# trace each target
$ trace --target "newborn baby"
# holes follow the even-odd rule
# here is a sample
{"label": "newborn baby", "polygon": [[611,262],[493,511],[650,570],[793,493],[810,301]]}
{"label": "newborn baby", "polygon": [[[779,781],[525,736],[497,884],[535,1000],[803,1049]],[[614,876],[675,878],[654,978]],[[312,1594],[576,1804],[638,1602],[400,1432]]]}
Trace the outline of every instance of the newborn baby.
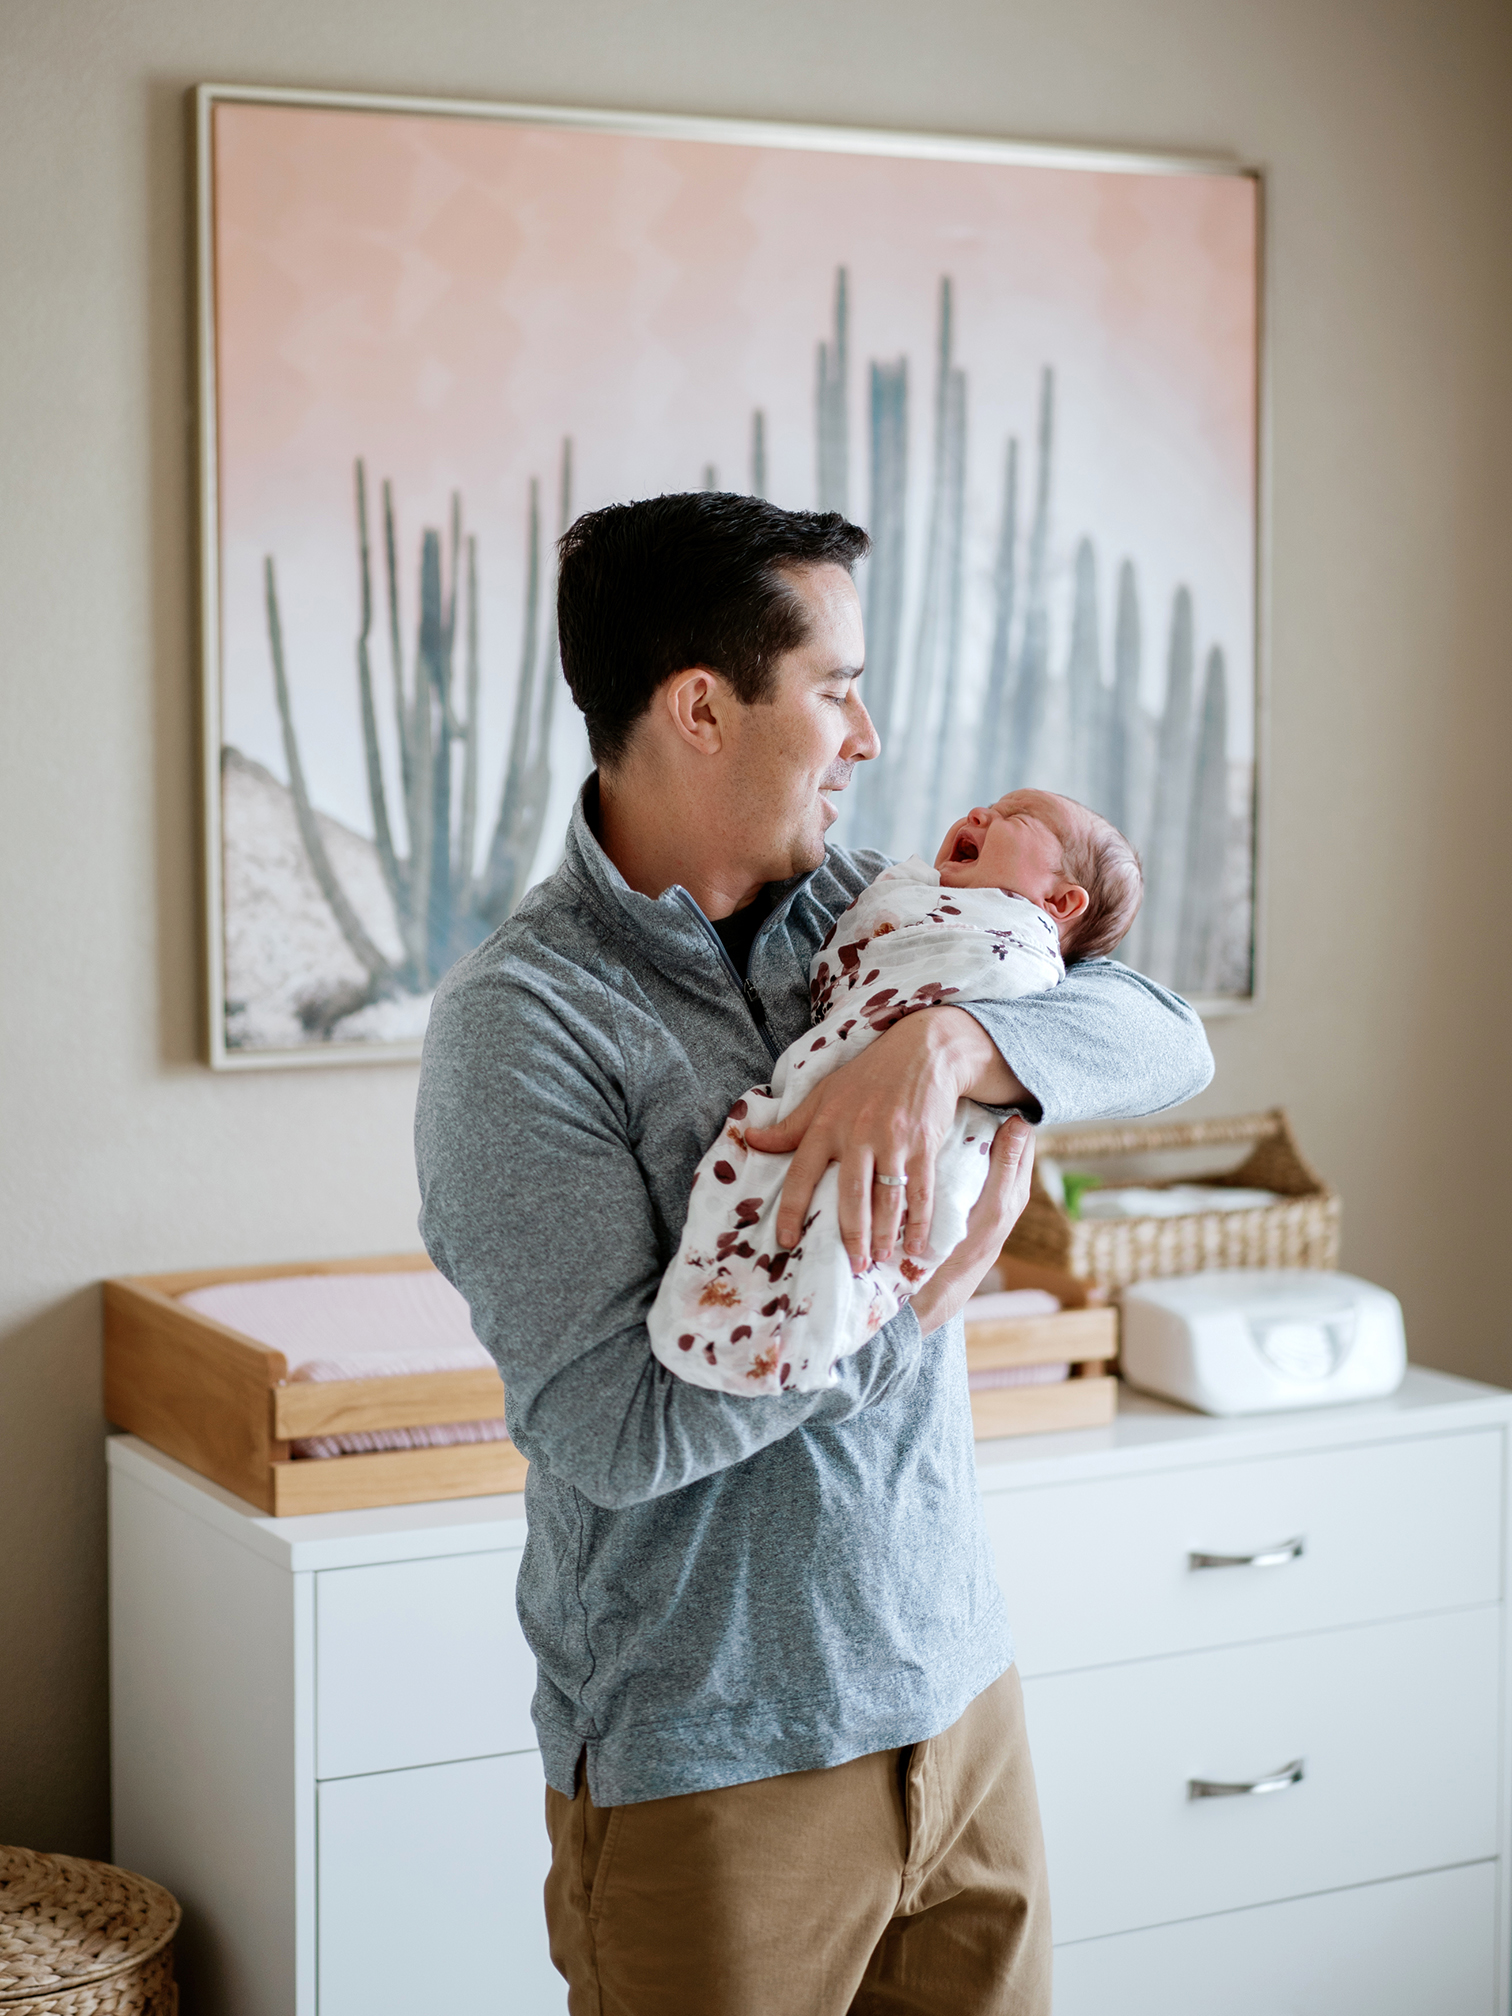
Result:
{"label": "newborn baby", "polygon": [[815,1190],[798,1244],[789,1252],[776,1244],[775,1223],[791,1156],[762,1154],[746,1145],[745,1128],[772,1126],[792,1112],[822,1078],[908,1013],[936,1004],[1014,998],[1058,985],[1068,964],[1112,950],[1129,931],[1143,891],[1138,858],[1121,833],[1085,807],[1054,794],[1024,789],[966,815],[948,831],[932,869],[916,856],[885,870],[836,922],[810,966],[814,1027],[780,1056],[769,1086],[755,1088],[736,1104],[695,1174],[685,1229],[648,1318],[653,1353],[689,1383],[746,1396],[819,1389],[835,1383],[835,1366],[887,1322],[963,1238],[1002,1115],[963,1098],[937,1161],[930,1253],[922,1260],[896,1254],[855,1276],[839,1233],[837,1165],[831,1165]]}

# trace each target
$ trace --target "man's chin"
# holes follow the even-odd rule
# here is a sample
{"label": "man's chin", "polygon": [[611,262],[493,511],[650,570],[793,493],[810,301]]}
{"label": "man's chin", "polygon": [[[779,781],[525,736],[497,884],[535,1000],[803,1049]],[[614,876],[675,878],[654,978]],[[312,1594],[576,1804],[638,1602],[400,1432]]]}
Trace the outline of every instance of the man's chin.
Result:
{"label": "man's chin", "polygon": [[789,876],[810,873],[823,865],[827,855],[826,830],[833,821],[826,821],[793,836],[789,852],[790,865]]}

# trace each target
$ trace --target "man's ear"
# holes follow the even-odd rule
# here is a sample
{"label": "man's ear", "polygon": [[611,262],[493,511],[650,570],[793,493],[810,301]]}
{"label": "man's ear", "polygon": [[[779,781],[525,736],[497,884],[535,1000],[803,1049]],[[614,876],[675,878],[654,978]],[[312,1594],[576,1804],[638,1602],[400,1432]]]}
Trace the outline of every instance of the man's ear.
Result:
{"label": "man's ear", "polygon": [[732,697],[728,687],[718,674],[705,667],[693,667],[673,675],[662,686],[660,700],[680,739],[698,753],[707,756],[718,754],[724,745],[724,719]]}
{"label": "man's ear", "polygon": [[1084,913],[1091,903],[1087,890],[1079,885],[1069,884],[1045,899],[1044,907],[1059,923],[1067,923]]}

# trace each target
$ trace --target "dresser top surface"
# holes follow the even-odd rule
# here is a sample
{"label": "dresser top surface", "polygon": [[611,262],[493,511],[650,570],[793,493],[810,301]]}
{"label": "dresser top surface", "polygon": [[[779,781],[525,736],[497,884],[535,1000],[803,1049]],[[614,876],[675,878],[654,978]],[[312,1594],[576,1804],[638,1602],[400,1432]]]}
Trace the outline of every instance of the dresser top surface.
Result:
{"label": "dresser top surface", "polygon": [[[1500,1425],[1512,1420],[1512,1393],[1413,1366],[1398,1392],[1380,1401],[1238,1418],[1205,1417],[1121,1387],[1117,1420],[1103,1428],[1008,1438],[977,1444],[978,1470],[984,1492],[1317,1450]],[[284,1518],[268,1517],[134,1436],[113,1435],[107,1439],[107,1460],[114,1473],[156,1493],[233,1541],[295,1572],[523,1546],[525,1530],[524,1497],[516,1494]]]}
{"label": "dresser top surface", "polygon": [[1378,1400],[1235,1417],[1207,1416],[1120,1386],[1117,1418],[1107,1427],[978,1443],[978,1474],[986,1492],[1079,1478],[1230,1462],[1467,1430],[1512,1422],[1512,1392],[1412,1365],[1397,1392]]}

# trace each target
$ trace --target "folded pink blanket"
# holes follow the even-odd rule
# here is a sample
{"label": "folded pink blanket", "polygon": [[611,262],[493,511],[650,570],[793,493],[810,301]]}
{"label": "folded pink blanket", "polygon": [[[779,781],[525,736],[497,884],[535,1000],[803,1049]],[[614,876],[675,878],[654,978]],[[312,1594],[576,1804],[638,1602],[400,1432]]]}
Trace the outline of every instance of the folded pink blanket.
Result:
{"label": "folded pink blanket", "polygon": [[1003,1388],[1039,1386],[1060,1383],[1070,1378],[1070,1363],[1051,1363],[971,1371],[968,1376],[968,1386],[970,1391],[983,1391]]}
{"label": "folded pink blanket", "polygon": [[966,1323],[1028,1318],[1058,1314],[1063,1306],[1056,1296],[1043,1289],[1024,1289],[978,1293],[966,1303],[963,1314]]}
{"label": "folded pink blanket", "polygon": [[[473,1335],[465,1299],[437,1272],[423,1270],[366,1274],[302,1275],[219,1285],[188,1292],[179,1299],[198,1312],[286,1355],[291,1381],[325,1382],[494,1366],[492,1358]],[[503,1419],[300,1438],[291,1445],[295,1457],[321,1457],[507,1439]]]}

